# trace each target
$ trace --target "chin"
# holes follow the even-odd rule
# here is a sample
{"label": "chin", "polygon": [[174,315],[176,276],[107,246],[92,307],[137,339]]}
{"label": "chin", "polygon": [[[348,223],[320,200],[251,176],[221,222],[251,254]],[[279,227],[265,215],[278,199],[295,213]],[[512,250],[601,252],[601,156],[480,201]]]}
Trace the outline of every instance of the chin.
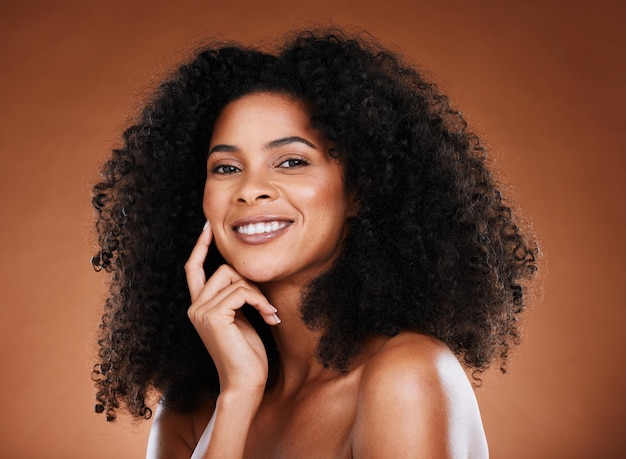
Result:
{"label": "chin", "polygon": [[260,270],[262,271],[254,270],[247,270],[243,269],[237,271],[243,277],[251,282],[259,284],[264,284],[279,281],[283,278],[281,276],[270,273],[266,270]]}
{"label": "chin", "polygon": [[273,280],[277,280],[277,274],[270,268],[268,269],[267,265],[259,266],[255,266],[247,265],[235,262],[227,261],[230,266],[245,279],[254,283],[263,283],[270,282]]}

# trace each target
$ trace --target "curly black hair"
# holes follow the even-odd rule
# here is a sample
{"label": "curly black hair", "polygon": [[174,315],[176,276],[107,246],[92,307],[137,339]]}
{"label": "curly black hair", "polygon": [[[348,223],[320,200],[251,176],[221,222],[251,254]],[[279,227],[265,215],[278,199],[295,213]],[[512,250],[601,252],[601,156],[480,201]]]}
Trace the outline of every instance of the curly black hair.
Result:
{"label": "curly black hair", "polygon": [[[394,336],[404,329],[433,335],[447,344],[470,370],[481,372],[496,362],[503,368],[511,347],[519,342],[518,318],[525,308],[525,287],[535,271],[537,248],[532,236],[521,230],[488,165],[483,146],[458,111],[451,109],[447,97],[398,55],[364,34],[351,36],[340,30],[300,32],[290,36],[275,54],[231,44],[218,44],[202,49],[192,61],[183,65],[160,86],[135,123],[123,133],[123,143],[103,166],[101,181],[92,188],[100,249],[91,262],[96,270],[110,272],[110,289],[100,327],[99,352],[93,375],[97,389],[97,410],[113,421],[121,407],[137,418],[150,418],[149,399],[154,392],[181,413],[192,408],[200,397],[219,393],[216,368],[186,314],[190,303],[183,267],[205,220],[202,209],[207,153],[214,122],[225,105],[246,94],[264,92],[283,93],[307,102],[312,110],[311,124],[336,144],[336,154],[344,165],[345,184],[358,200],[358,213],[350,222],[350,230],[341,253],[331,268],[307,285],[301,305],[302,319],[309,328],[323,331],[316,354],[322,365],[344,372],[367,338],[376,335]],[[253,314],[249,316],[266,344],[270,365],[276,365],[277,355],[268,327]],[[205,267],[209,276],[224,260],[212,246]]]}

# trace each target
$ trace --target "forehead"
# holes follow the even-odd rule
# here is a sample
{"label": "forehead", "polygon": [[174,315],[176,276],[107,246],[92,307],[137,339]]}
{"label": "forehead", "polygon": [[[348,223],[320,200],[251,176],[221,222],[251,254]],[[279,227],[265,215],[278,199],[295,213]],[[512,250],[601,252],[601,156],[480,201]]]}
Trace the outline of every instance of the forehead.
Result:
{"label": "forehead", "polygon": [[212,139],[212,145],[216,141],[225,137],[234,139],[241,138],[248,138],[252,135],[263,137],[293,135],[297,133],[317,137],[322,135],[310,125],[311,112],[304,101],[286,95],[273,93],[259,93],[244,96],[226,105],[218,117],[213,128]]}

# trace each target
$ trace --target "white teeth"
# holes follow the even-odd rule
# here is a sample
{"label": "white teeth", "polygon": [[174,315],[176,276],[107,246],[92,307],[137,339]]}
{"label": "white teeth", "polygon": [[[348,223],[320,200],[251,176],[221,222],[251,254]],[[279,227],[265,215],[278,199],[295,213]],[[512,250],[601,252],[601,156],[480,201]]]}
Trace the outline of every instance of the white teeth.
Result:
{"label": "white teeth", "polygon": [[245,225],[236,227],[236,231],[239,233],[249,235],[273,232],[288,225],[288,222],[280,221],[282,222],[275,221],[267,222],[252,224]]}

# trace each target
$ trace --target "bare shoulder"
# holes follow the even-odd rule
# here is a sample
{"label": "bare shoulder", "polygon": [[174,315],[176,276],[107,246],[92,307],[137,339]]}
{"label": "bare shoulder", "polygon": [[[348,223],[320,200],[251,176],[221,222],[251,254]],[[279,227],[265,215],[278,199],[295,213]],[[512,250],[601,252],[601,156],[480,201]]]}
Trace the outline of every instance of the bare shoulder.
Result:
{"label": "bare shoulder", "polygon": [[146,458],[151,459],[169,458],[167,459],[187,458],[191,456],[196,445],[211,417],[215,408],[215,400],[207,398],[193,411],[188,413],[180,413],[161,403],[157,407],[150,432]]}
{"label": "bare shoulder", "polygon": [[447,346],[435,338],[421,334],[404,332],[390,339],[376,352],[366,364],[362,376],[359,395],[363,403],[407,403],[419,406],[421,414],[429,408],[441,413],[453,403],[452,409],[458,409],[458,397],[475,399],[472,388],[458,360]]}
{"label": "bare shoulder", "polygon": [[421,334],[405,332],[390,339],[373,354],[364,366],[359,389],[357,415],[354,426],[353,457],[383,457],[478,458],[487,457],[487,447],[479,411],[473,389],[463,369],[454,355],[447,346],[437,339]]}
{"label": "bare shoulder", "polygon": [[367,363],[364,370],[362,381],[362,389],[366,391],[377,390],[381,382],[390,384],[397,390],[406,389],[412,393],[417,390],[431,394],[458,386],[471,387],[463,370],[457,358],[445,344],[437,339],[423,334],[404,332],[388,340],[372,357]]}

